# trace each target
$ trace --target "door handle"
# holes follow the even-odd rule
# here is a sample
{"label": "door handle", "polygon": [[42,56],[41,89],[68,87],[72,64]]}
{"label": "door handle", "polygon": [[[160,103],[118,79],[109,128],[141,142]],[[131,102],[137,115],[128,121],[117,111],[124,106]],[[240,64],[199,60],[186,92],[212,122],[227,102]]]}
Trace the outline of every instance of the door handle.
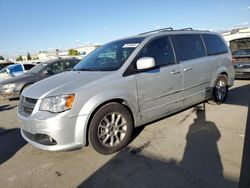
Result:
{"label": "door handle", "polygon": [[188,68],[184,68],[184,72],[191,71],[192,69],[192,67],[186,67]]}
{"label": "door handle", "polygon": [[173,70],[171,73],[171,75],[179,74],[181,72],[177,70]]}

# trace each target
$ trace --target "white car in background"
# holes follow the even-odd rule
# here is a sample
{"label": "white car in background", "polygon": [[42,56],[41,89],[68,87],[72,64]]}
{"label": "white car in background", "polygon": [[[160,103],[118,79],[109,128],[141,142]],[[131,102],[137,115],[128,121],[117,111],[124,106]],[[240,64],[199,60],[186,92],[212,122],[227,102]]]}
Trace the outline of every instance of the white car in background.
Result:
{"label": "white car in background", "polygon": [[30,64],[13,64],[11,65],[10,65],[0,70],[0,81],[2,81],[15,76],[22,74],[28,70],[35,66],[36,65]]}

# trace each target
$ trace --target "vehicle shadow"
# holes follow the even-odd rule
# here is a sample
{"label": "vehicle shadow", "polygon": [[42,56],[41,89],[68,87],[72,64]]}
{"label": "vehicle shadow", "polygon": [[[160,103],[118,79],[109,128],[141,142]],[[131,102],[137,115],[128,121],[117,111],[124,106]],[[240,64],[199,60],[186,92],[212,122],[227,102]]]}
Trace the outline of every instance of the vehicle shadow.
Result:
{"label": "vehicle shadow", "polygon": [[238,87],[230,89],[228,93],[228,97],[226,101],[225,100],[225,104],[229,104],[243,106],[248,107],[248,103],[250,98],[249,95],[250,97],[250,84],[246,84],[248,85],[245,85]]}
{"label": "vehicle shadow", "polygon": [[9,110],[13,109],[17,107],[17,105],[1,105],[0,108],[0,112]]}
{"label": "vehicle shadow", "polygon": [[[245,136],[243,149],[243,153],[241,167],[240,177],[239,184],[239,188],[243,188],[250,187],[250,107],[249,109],[250,103],[250,97],[249,97],[248,98],[248,109],[247,120],[245,132]],[[250,92],[250,85],[249,83],[249,87],[248,91],[246,91],[248,95],[249,96]]]}
{"label": "vehicle shadow", "polygon": [[9,129],[7,130],[0,127],[0,165],[7,161],[13,156],[14,156],[16,152],[20,149],[27,143],[22,137],[20,133],[20,129],[19,128]]}
{"label": "vehicle shadow", "polygon": [[111,160],[98,170],[78,187],[143,187],[141,188],[150,187],[181,187],[185,188],[189,187],[193,188],[208,187],[206,188],[217,187],[224,188],[237,187],[237,182],[236,182],[228,177],[223,177],[223,168],[218,150],[217,143],[221,136],[219,131],[214,122],[206,121],[205,110],[205,103],[204,106],[197,106],[195,110],[197,115],[193,122],[190,126],[186,138],[186,145],[182,161],[170,160],[163,160],[158,158],[146,151],[146,147],[150,147],[151,143],[148,142],[137,148],[129,147],[119,153]]}

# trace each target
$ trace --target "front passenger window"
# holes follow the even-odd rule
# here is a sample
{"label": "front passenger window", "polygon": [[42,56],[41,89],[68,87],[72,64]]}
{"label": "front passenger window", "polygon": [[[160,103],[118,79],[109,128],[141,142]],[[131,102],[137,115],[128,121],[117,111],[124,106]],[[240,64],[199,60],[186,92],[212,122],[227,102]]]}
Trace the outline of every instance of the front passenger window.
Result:
{"label": "front passenger window", "polygon": [[55,63],[47,67],[46,70],[48,74],[55,74],[59,73],[63,71],[63,66],[61,62],[56,62],[58,63]]}
{"label": "front passenger window", "polygon": [[138,59],[142,57],[153,57],[157,66],[163,66],[173,64],[175,63],[175,60],[173,50],[170,41],[168,37],[162,37],[164,38],[159,38],[154,40],[147,45],[141,52]]}

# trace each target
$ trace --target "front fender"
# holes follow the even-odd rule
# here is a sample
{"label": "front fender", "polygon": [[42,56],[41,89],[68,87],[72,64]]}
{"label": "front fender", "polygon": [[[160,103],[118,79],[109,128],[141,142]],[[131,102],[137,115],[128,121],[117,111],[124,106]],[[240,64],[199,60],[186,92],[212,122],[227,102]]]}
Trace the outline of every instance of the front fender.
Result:
{"label": "front fender", "polygon": [[139,112],[139,111],[136,92],[134,95],[133,95],[123,90],[117,90],[113,89],[115,90],[108,90],[97,94],[90,98],[82,107],[79,112],[79,115],[87,115],[92,114],[95,109],[102,104],[108,101],[116,99],[120,99],[125,101],[127,106],[129,107],[133,114],[133,115]]}
{"label": "front fender", "polygon": [[128,106],[129,107],[132,113],[134,120],[135,126],[139,120],[139,109],[137,99],[137,95],[135,91],[134,95],[132,95],[127,92],[126,92],[123,90],[108,90],[103,92],[102,92],[95,95],[88,100],[81,108],[79,112],[79,116],[81,117],[85,116],[86,118],[85,123],[83,127],[83,143],[86,144],[87,142],[87,136],[88,126],[92,113],[100,106],[108,101],[114,100],[116,99],[120,99],[124,101],[127,107]]}

